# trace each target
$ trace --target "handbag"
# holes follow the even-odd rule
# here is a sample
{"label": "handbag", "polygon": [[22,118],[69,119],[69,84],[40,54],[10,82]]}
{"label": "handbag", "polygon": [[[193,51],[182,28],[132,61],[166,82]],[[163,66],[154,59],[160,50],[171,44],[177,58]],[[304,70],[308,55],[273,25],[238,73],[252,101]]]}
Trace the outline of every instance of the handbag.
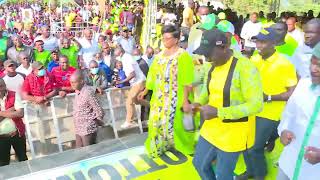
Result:
{"label": "handbag", "polygon": [[1,121],[0,122],[0,135],[4,135],[12,133],[16,131],[17,129],[15,125],[15,124],[12,119],[6,118]]}

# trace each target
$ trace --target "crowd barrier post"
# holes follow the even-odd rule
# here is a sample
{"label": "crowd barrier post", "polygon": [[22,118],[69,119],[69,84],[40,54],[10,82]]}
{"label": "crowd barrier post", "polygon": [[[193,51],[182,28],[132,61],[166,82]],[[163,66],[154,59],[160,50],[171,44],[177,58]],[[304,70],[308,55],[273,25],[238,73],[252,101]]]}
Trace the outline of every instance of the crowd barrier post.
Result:
{"label": "crowd barrier post", "polygon": [[112,121],[111,125],[113,129],[116,140],[117,139],[119,138],[117,128],[116,129],[115,117],[114,112],[112,106],[113,108],[110,94],[110,91],[105,92],[107,93],[107,97],[110,110],[111,123]]}
{"label": "crowd barrier post", "polygon": [[33,147],[32,137],[30,125],[29,120],[29,114],[27,113],[28,103],[24,103],[24,119],[26,127],[27,138],[28,140],[30,150],[32,158],[34,159],[36,157],[35,152],[34,145]]}
{"label": "crowd barrier post", "polygon": [[55,99],[52,99],[50,102],[52,116],[55,130],[57,139],[58,146],[59,152],[63,152],[62,144],[61,135],[60,127],[58,121],[57,115],[56,114],[55,105],[54,103]]}
{"label": "crowd barrier post", "polygon": [[140,132],[142,135],[143,131],[143,130],[141,118],[141,105],[136,106],[138,105],[135,106],[136,110],[137,118]]}

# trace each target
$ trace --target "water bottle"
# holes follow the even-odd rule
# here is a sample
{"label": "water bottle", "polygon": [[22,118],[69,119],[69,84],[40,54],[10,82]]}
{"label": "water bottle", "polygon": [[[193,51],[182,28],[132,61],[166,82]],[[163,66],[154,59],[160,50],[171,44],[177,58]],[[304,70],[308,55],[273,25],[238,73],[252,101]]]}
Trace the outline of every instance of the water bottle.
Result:
{"label": "water bottle", "polygon": [[183,126],[185,130],[186,131],[190,132],[194,132],[195,130],[195,124],[194,120],[193,115],[192,113],[184,113],[183,118]]}

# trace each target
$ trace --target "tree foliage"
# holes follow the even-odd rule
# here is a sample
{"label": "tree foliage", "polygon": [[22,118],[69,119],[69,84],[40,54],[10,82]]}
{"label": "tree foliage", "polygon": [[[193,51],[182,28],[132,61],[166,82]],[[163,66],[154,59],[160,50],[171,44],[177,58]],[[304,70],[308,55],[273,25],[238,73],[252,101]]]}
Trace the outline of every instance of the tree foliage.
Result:
{"label": "tree foliage", "polygon": [[240,14],[246,14],[254,12],[263,11],[266,13],[271,12],[294,11],[298,13],[302,12],[306,12],[309,10],[313,10],[316,16],[320,11],[320,0],[223,0],[223,3],[228,7],[235,10],[236,11]]}

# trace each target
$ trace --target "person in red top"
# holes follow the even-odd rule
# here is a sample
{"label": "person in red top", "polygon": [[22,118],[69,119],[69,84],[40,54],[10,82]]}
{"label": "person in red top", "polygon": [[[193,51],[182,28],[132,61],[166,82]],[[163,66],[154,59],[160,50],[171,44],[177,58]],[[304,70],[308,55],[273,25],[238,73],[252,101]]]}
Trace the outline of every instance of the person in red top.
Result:
{"label": "person in red top", "polygon": [[1,61],[0,59],[0,78],[3,78],[6,74],[5,73],[5,69],[3,63],[2,59]]}
{"label": "person in red top", "polygon": [[56,83],[54,77],[51,73],[46,70],[41,62],[35,61],[32,65],[32,72],[26,77],[22,87],[22,98],[25,100],[36,103],[37,104],[47,104],[49,103],[49,99],[57,94]]}
{"label": "person in red top", "polygon": [[0,166],[4,166],[10,164],[10,154],[11,146],[14,148],[16,156],[17,156],[19,161],[24,161],[28,159],[26,153],[26,143],[25,130],[25,126],[22,119],[24,115],[23,106],[21,99],[19,95],[12,91],[8,91],[5,83],[3,79],[0,79],[0,124],[10,121],[14,124],[15,128],[10,129],[4,125],[0,125],[0,162]]}
{"label": "person in red top", "polygon": [[54,77],[56,81],[56,87],[59,88],[59,94],[62,98],[63,97],[68,93],[73,92],[73,90],[71,87],[70,80],[70,76],[77,70],[73,67],[69,66],[69,61],[67,57],[65,56],[60,56],[59,61],[59,66],[54,68],[53,68],[52,72],[51,72]]}

